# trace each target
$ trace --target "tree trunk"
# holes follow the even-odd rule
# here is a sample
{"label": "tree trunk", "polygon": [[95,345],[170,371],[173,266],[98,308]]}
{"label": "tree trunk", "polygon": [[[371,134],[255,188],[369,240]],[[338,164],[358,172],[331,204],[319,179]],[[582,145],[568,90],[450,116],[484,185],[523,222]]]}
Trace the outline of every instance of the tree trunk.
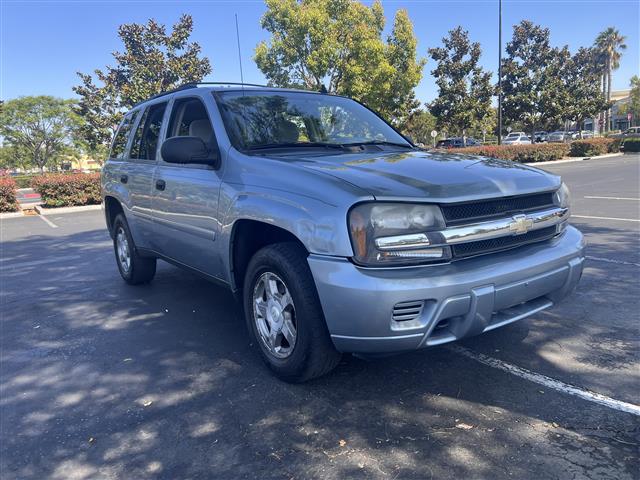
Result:
{"label": "tree trunk", "polygon": [[[610,102],[611,98],[612,69],[611,60],[610,56],[607,61],[607,101]],[[610,106],[607,110],[607,131],[611,130],[611,109]]]}

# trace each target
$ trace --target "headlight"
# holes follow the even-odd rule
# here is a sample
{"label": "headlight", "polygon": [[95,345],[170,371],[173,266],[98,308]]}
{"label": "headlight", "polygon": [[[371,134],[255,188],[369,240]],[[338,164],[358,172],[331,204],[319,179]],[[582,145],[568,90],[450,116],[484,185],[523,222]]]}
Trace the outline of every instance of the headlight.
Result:
{"label": "headlight", "polygon": [[445,224],[439,207],[432,205],[397,203],[366,203],[355,206],[349,213],[349,226],[355,263],[366,266],[403,265],[426,263],[451,259],[450,248],[442,245],[444,239],[434,231],[442,229]]}
{"label": "headlight", "polygon": [[571,199],[570,198],[570,193],[568,188],[564,182],[563,182],[558,190],[554,193],[554,203],[558,206],[564,208],[570,208]]}

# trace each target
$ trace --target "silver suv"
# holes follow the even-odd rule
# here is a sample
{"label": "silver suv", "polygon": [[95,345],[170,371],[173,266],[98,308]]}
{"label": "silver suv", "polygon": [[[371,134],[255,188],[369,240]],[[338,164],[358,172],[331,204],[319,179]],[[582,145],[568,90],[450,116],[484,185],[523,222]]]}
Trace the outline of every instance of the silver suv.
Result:
{"label": "silver suv", "polygon": [[540,312],[569,294],[582,276],[584,240],[580,232],[569,225],[569,192],[558,176],[517,163],[454,153],[422,152],[373,112],[352,99],[319,93],[250,86],[188,85],[145,101],[127,113],[116,135],[102,175],[105,212],[121,276],[132,285],[152,280],[159,258],[228,286],[239,298],[250,333],[267,365],[283,380],[302,381],[324,374],[336,366],[343,351],[369,356],[420,349],[483,333]]}

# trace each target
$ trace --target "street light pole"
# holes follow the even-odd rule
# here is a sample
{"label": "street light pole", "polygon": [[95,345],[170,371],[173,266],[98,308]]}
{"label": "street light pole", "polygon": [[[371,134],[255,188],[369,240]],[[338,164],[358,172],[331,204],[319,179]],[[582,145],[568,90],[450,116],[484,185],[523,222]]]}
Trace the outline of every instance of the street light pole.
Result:
{"label": "street light pole", "polygon": [[501,143],[502,127],[502,0],[499,0],[499,50],[498,59],[499,63],[498,68],[498,133],[498,145],[502,144]]}

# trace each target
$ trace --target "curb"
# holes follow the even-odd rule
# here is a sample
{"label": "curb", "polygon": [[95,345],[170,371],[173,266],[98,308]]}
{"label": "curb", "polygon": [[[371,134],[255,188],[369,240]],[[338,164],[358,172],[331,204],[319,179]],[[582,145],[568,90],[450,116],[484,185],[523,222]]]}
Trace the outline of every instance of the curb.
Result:
{"label": "curb", "polygon": [[70,207],[46,208],[36,204],[35,209],[39,215],[45,216],[59,214],[76,213],[88,211],[102,210],[102,204],[98,204],[96,205],[74,206]]}
{"label": "curb", "polygon": [[530,162],[525,163],[523,164],[533,166],[546,165],[560,164],[569,163],[580,162],[588,160],[595,160],[604,159],[624,155],[623,151],[616,153],[612,153],[594,157],[583,157],[569,158],[558,160],[549,161],[543,162]]}
{"label": "curb", "polygon": [[20,212],[6,212],[0,213],[0,219],[15,218],[22,217],[24,216],[22,211],[18,211]]}

